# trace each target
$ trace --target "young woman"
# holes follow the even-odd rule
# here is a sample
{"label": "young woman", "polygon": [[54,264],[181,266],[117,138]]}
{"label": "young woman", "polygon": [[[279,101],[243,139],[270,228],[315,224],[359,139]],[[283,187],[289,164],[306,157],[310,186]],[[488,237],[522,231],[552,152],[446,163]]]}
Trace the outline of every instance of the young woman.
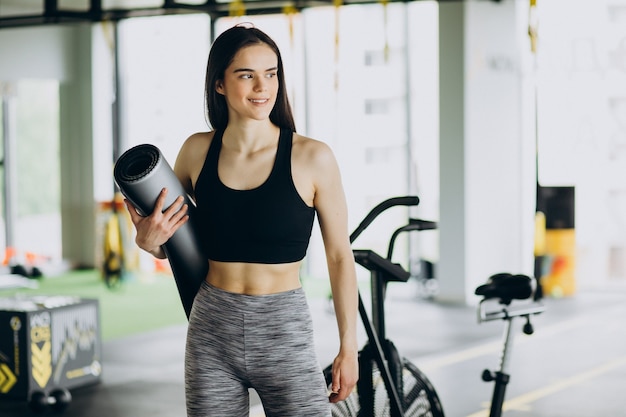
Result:
{"label": "young woman", "polygon": [[[254,388],[260,396],[267,417],[330,417],[330,402],[342,401],[352,392],[358,377],[358,353],[356,335],[358,303],[355,268],[347,228],[347,208],[339,171],[333,152],[323,143],[297,134],[285,88],[282,59],[276,43],[263,32],[251,26],[236,26],[221,34],[214,42],[209,55],[206,78],[206,104],[212,131],[194,134],[185,141],[176,160],[174,171],[197,205],[197,220],[209,264],[209,272],[195,299],[189,322],[185,363],[187,416],[239,417],[249,415],[248,388]],[[333,363],[332,391],[329,395],[315,351],[311,317],[298,273],[308,246],[315,215],[318,219],[324,244],[339,333],[340,349]],[[188,218],[181,197],[168,208],[163,207],[167,190],[163,190],[152,215],[142,218],[127,201],[137,231],[136,242],[143,249],[158,257],[165,257],[161,247]]]}

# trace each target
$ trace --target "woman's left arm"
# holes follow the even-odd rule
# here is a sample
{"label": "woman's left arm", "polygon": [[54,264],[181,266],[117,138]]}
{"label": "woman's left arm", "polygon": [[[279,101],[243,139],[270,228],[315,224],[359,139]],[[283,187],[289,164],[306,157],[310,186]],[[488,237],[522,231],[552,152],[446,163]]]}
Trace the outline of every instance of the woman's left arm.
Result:
{"label": "woman's left arm", "polygon": [[336,317],[339,332],[340,348],[332,367],[333,372],[331,402],[336,402],[346,399],[353,389],[358,379],[358,350],[356,332],[356,324],[358,312],[358,293],[354,257],[349,240],[347,206],[338,165],[332,152],[326,145],[320,143],[313,159],[315,164],[315,192],[314,203],[317,213],[325,249]]}

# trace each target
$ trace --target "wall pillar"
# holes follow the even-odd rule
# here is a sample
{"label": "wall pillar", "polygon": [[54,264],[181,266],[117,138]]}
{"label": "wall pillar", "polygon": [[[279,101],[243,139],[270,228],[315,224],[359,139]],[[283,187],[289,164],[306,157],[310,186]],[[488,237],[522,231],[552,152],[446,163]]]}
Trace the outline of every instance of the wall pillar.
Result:
{"label": "wall pillar", "polygon": [[[95,222],[96,210],[94,198],[94,172],[92,104],[92,69],[91,24],[80,24],[72,27],[73,34],[68,40],[72,45],[73,54],[68,61],[69,77],[60,84],[60,122],[61,198],[63,257],[83,267],[93,267],[95,260]],[[100,155],[105,158],[110,158],[110,155]]]}
{"label": "wall pillar", "polygon": [[474,294],[475,288],[493,274],[501,272],[533,274],[533,242],[536,182],[535,169],[534,103],[530,69],[531,56],[527,32],[528,3],[520,1],[504,0],[500,2],[439,2],[440,114],[440,257],[437,272],[440,286],[439,301],[473,304],[480,300]]}

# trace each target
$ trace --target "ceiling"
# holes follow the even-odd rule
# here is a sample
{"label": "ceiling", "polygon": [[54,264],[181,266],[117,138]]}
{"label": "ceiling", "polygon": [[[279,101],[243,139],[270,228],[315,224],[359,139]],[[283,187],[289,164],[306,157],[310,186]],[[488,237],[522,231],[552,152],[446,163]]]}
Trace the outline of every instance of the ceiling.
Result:
{"label": "ceiling", "polygon": [[366,3],[373,3],[383,1],[410,1],[408,0],[0,0],[0,28],[86,21],[118,20],[132,17],[190,13],[207,13],[217,17],[229,15],[235,10],[239,12],[245,8],[245,14],[259,14],[282,13],[287,6],[292,10],[299,10],[309,7],[328,5],[333,5],[335,1],[341,1],[341,4]]}
{"label": "ceiling", "polygon": [[[227,16],[233,13],[241,13],[244,9],[246,15],[283,13],[287,10],[294,11],[317,6],[342,5],[389,2],[391,1],[406,2],[415,0],[0,0],[0,28],[92,21],[119,20],[134,17],[190,13],[206,13],[216,17]],[[464,1],[462,0],[434,0],[439,2],[446,1]]]}
{"label": "ceiling", "polygon": [[88,21],[117,20],[138,16],[150,16],[170,14],[208,12],[223,13],[219,10],[223,10],[228,14],[228,3],[223,3],[232,0],[0,0],[0,28],[22,26]]}

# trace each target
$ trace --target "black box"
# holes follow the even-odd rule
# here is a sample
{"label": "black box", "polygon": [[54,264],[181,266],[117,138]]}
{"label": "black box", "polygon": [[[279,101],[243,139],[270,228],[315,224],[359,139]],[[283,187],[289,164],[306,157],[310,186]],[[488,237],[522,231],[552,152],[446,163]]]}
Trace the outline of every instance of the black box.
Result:
{"label": "black box", "polygon": [[101,379],[102,364],[99,306],[97,300],[63,296],[18,296],[10,298],[0,298],[0,401],[4,398],[29,400],[34,392],[47,394],[56,389],[71,389],[81,386],[99,383]]}

